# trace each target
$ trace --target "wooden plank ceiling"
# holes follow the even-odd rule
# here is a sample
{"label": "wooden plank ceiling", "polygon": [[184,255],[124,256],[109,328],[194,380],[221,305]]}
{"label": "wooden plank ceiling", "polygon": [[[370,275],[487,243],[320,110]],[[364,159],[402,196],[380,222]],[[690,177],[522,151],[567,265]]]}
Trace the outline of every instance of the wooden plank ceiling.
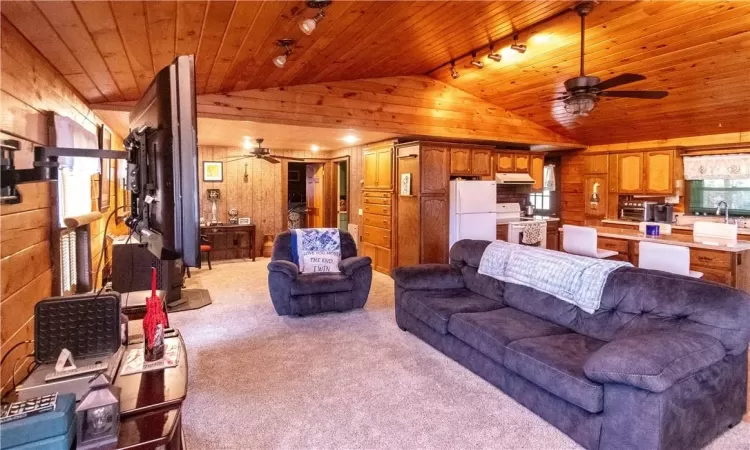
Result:
{"label": "wooden plank ceiling", "polygon": [[[668,90],[671,94],[664,100],[605,99],[588,118],[571,118],[554,99],[561,91],[564,80],[578,74],[578,16],[568,11],[575,1],[356,1],[334,1],[311,36],[304,35],[297,25],[301,19],[315,14],[300,1],[212,1],[180,2],[116,1],[2,2],[2,14],[44,55],[91,104],[136,100],[158,70],[179,54],[196,53],[196,81],[199,94],[225,94],[258,89],[317,84],[323,89],[332,82],[382,77],[429,75],[579,142],[593,144],[749,130],[750,86],[749,2],[693,1],[671,2],[601,2],[589,18],[587,29],[587,74],[606,78],[624,72],[642,73],[649,78],[627,88]],[[508,54],[500,64],[485,60],[486,48],[479,52],[486,64],[484,70],[469,68],[467,58],[456,61],[461,77],[453,81],[444,63],[499,39],[498,49],[511,43],[510,36],[518,30],[529,51],[522,55]],[[280,52],[273,42],[284,37],[298,40],[284,69],[276,68],[270,60]],[[288,105],[263,117],[265,122],[292,108]]]}

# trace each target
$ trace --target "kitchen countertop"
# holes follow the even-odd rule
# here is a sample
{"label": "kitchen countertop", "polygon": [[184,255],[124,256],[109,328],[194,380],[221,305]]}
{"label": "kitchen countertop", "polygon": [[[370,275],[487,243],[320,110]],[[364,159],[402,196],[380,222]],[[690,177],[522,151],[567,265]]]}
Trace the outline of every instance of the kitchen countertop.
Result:
{"label": "kitchen countertop", "polygon": [[523,216],[519,219],[499,219],[495,222],[498,224],[502,224],[515,223],[534,220],[557,221],[561,220],[557,217],[543,216]]}
{"label": "kitchen countertop", "polygon": [[[639,222],[625,220],[613,219],[603,219],[602,222],[604,224],[627,225],[634,226],[638,226]],[[692,225],[678,225],[672,224],[672,229],[690,231],[694,230]],[[750,235],[750,229],[746,228],[738,228],[738,234],[746,235]]]}
{"label": "kitchen countertop", "polygon": [[678,245],[693,248],[698,248],[724,252],[737,253],[750,250],[750,242],[746,241],[739,241],[731,247],[724,245],[723,246],[706,244],[694,241],[693,236],[672,234],[670,235],[662,235],[655,237],[647,236],[637,230],[597,226],[595,228],[599,237],[639,241],[645,240],[672,245]]}

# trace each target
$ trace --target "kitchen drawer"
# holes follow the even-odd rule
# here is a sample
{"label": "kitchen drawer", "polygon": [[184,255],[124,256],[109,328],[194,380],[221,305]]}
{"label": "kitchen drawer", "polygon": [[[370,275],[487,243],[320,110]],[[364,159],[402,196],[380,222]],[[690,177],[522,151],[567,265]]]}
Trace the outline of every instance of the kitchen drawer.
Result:
{"label": "kitchen drawer", "polygon": [[363,240],[364,242],[387,248],[391,248],[391,231],[369,226],[364,226]]}
{"label": "kitchen drawer", "polygon": [[364,199],[364,203],[367,204],[391,205],[391,200],[390,196],[386,198],[376,197],[365,197]]}
{"label": "kitchen drawer", "polygon": [[369,214],[365,214],[363,217],[363,221],[365,226],[370,226],[388,230],[392,229],[391,228],[391,218],[388,216],[375,215]]}
{"label": "kitchen drawer", "polygon": [[371,214],[383,215],[387,216],[391,216],[391,206],[386,205],[382,205],[364,204],[364,213]]}
{"label": "kitchen drawer", "polygon": [[379,192],[365,191],[364,194],[365,199],[370,198],[389,198],[390,200],[391,194],[392,193],[386,192]]}
{"label": "kitchen drawer", "polygon": [[731,270],[726,270],[696,266],[691,265],[690,269],[696,271],[701,272],[705,275],[701,278],[703,280],[715,282],[729,286],[733,286],[732,274]]}
{"label": "kitchen drawer", "polygon": [[[690,250],[690,263],[691,267],[696,266],[707,267],[717,269],[726,269],[731,270],[732,266],[732,259],[734,255],[733,253],[725,252],[721,252],[692,248]],[[692,269],[696,271],[701,269]]]}
{"label": "kitchen drawer", "polygon": [[597,241],[597,247],[601,249],[612,250],[622,254],[629,254],[628,240],[615,239],[599,237]]}

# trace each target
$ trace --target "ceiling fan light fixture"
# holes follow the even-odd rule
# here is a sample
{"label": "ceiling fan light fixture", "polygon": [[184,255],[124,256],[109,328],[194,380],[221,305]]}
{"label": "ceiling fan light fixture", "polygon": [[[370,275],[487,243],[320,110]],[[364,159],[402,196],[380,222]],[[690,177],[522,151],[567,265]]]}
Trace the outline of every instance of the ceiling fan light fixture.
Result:
{"label": "ceiling fan light fixture", "polygon": [[511,49],[521,54],[525,53],[528,47],[524,44],[520,44],[516,41],[518,41],[518,36],[517,34],[513,36],[514,42],[510,47]]}
{"label": "ceiling fan light fixture", "polygon": [[494,50],[494,46],[492,45],[491,44],[487,58],[489,59],[496,62],[500,62],[502,60],[502,56],[500,53],[496,53]]}
{"label": "ceiling fan light fixture", "polygon": [[452,79],[458,79],[460,75],[458,71],[456,70],[454,61],[451,61],[450,72]]}
{"label": "ceiling fan light fixture", "polygon": [[572,115],[586,117],[594,109],[598,101],[598,97],[594,94],[583,93],[581,94],[574,95],[564,100],[566,113],[567,112]]}
{"label": "ceiling fan light fixture", "polygon": [[284,67],[287,61],[288,57],[292,52],[292,47],[295,41],[291,39],[281,39],[276,41],[276,45],[285,49],[284,53],[273,58],[273,63],[276,67],[280,68]]}
{"label": "ceiling fan light fixture", "polygon": [[470,63],[470,64],[479,69],[481,69],[484,67],[484,63],[483,62],[476,59],[476,52],[472,53],[472,59]]}

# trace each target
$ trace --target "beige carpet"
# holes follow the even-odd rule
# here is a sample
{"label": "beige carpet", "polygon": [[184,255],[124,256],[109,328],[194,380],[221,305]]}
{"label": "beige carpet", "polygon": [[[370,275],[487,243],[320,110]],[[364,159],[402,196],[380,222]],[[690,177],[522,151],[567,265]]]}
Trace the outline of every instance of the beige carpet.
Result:
{"label": "beige carpet", "polygon": [[[273,310],[267,288],[267,258],[253,262],[215,263],[212,270],[194,270],[187,287],[209,289],[214,303],[202,309],[171,314],[170,319],[183,333],[189,356],[189,391],[184,410],[183,424],[189,450],[215,448],[345,449],[396,448],[412,449],[519,448],[545,449],[578,448],[573,441],[488,383],[396,325],[393,308],[393,284],[389,277],[375,273],[370,298],[364,310],[300,318],[278,317]],[[711,449],[750,449],[750,424],[743,423],[716,440]]]}

